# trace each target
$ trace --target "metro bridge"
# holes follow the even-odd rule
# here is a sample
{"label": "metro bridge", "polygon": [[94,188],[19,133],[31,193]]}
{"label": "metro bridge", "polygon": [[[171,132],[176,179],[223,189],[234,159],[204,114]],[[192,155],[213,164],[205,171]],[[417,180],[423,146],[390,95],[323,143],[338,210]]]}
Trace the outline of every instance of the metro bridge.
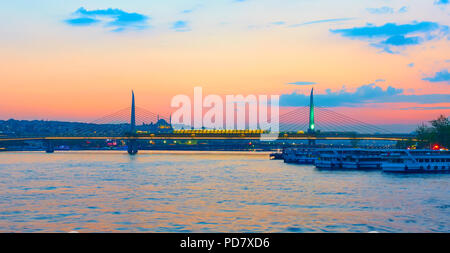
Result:
{"label": "metro bridge", "polygon": [[[135,105],[134,91],[132,94],[132,106],[94,121],[89,124],[90,128],[78,129],[73,130],[70,135],[66,133],[62,136],[17,136],[0,138],[0,142],[42,141],[46,143],[46,151],[50,153],[54,152],[54,143],[58,141],[85,140],[121,140],[127,143],[128,154],[135,155],[138,151],[138,141],[143,140],[147,141],[168,140],[175,141],[180,140],[210,140],[225,141],[242,140],[254,141],[258,140],[263,141],[269,140],[278,141],[307,140],[309,145],[314,145],[317,140],[346,140],[357,141],[361,140],[382,141],[402,141],[413,140],[412,136],[395,134],[383,129],[332,111],[325,108],[315,107],[313,97],[313,90],[311,90],[309,106],[300,107],[280,116],[280,133],[271,134],[267,131],[259,130],[225,130],[203,129],[173,130],[170,117],[162,117]],[[157,132],[137,130],[151,125],[136,125],[137,118],[141,122],[157,122]],[[110,135],[111,128],[116,129],[121,127],[122,131]]]}
{"label": "metro bridge", "polygon": [[[205,140],[264,140],[264,136],[253,136],[249,135],[241,136],[217,136],[203,135],[189,136],[167,135],[162,135],[136,137],[128,136],[130,137],[124,136],[119,137],[117,136],[93,136],[89,137],[83,136],[77,137],[73,136],[63,137],[29,137],[7,138],[0,138],[0,141],[20,141],[39,140],[44,141],[67,140],[109,140],[113,139],[118,140],[190,140],[194,139]],[[273,140],[365,140],[396,141],[417,140],[410,137],[385,137],[371,136],[343,137],[319,136],[299,136],[294,135],[290,136],[280,136]],[[268,140],[275,137],[267,137]]]}

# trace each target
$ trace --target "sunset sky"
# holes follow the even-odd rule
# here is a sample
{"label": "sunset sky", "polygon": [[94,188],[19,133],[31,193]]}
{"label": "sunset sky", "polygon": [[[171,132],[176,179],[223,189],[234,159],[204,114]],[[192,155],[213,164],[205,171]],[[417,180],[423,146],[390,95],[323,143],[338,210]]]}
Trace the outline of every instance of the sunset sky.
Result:
{"label": "sunset sky", "polygon": [[0,119],[36,119],[89,121],[129,106],[132,88],[136,93],[137,105],[156,113],[169,114],[171,98],[178,94],[192,95],[194,86],[202,86],[204,94],[256,94],[279,94],[283,110],[307,105],[311,86],[316,90],[316,104],[373,124],[416,124],[436,118],[440,114],[450,115],[450,5],[448,0],[365,0],[239,0],[195,1],[181,0],[149,1],[145,0],[127,1],[110,0],[74,1],[45,0],[39,1],[17,0],[0,2]]}

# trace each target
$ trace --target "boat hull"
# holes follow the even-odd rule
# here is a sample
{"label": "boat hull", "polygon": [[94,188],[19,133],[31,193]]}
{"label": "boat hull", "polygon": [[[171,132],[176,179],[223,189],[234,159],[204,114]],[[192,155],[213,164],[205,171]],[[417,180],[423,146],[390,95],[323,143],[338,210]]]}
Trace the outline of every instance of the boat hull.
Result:
{"label": "boat hull", "polygon": [[359,162],[341,162],[335,161],[337,162],[329,161],[321,161],[317,160],[315,164],[317,168],[326,169],[343,169],[362,170],[381,169],[381,162],[377,163]]}
{"label": "boat hull", "polygon": [[382,167],[383,172],[387,172],[410,173],[441,173],[450,172],[450,164],[448,163],[438,163],[420,164],[408,163],[404,164],[388,163],[384,163],[383,162]]}

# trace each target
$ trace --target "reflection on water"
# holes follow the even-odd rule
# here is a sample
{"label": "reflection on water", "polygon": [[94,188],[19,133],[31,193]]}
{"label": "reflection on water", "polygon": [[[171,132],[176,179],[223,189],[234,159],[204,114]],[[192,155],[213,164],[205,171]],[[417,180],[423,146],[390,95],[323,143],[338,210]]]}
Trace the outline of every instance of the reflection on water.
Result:
{"label": "reflection on water", "polygon": [[268,159],[268,155],[254,155],[212,153],[204,154],[142,153],[132,158],[123,152],[59,152],[52,154],[33,152],[6,153],[0,153],[0,232],[187,232],[438,232],[450,232],[450,174],[416,175],[385,174],[378,171],[365,172],[349,171],[320,171],[311,166],[291,165]]}

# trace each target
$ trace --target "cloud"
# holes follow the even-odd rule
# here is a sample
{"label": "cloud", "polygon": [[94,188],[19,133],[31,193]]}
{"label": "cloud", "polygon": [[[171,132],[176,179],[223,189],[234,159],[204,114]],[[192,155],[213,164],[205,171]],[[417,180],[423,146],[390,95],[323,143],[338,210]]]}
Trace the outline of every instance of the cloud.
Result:
{"label": "cloud", "polygon": [[203,4],[198,4],[189,9],[185,9],[180,13],[185,14],[189,14],[195,11],[196,11],[201,8],[204,7]]}
{"label": "cloud", "polygon": [[283,21],[275,21],[277,22],[273,22],[270,24],[275,25],[282,25],[287,24]]}
{"label": "cloud", "polygon": [[450,72],[449,74],[448,70],[442,70],[438,72],[436,72],[434,77],[429,77],[421,79],[424,80],[431,82],[448,82],[446,83],[450,84]]}
{"label": "cloud", "polygon": [[280,26],[292,28],[298,27],[315,24],[323,23],[340,22],[355,19],[353,18],[338,18],[334,19],[327,19],[310,21],[302,23],[287,25],[288,24],[284,21],[277,21],[262,25],[249,25],[248,28],[251,29],[263,29],[270,28],[274,26],[276,26],[280,27]]}
{"label": "cloud", "polygon": [[124,14],[117,16],[117,18],[109,23],[110,25],[117,26],[126,26],[133,25],[144,22],[147,18],[144,16],[140,14],[134,13],[128,13]]}
{"label": "cloud", "polygon": [[410,107],[400,108],[400,110],[446,110],[450,109],[450,107],[440,106],[436,107]]}
{"label": "cloud", "polygon": [[401,35],[396,35],[398,36],[394,36],[390,37],[384,41],[383,40],[382,44],[398,46],[411,45],[416,45],[420,43],[421,42],[421,38],[416,36],[414,37],[405,37]]}
{"label": "cloud", "polygon": [[66,23],[70,25],[77,26],[87,26],[100,22],[99,20],[91,18],[75,18],[73,19],[69,19],[65,20]]}
{"label": "cloud", "polygon": [[372,14],[390,14],[394,13],[394,9],[390,7],[384,6],[383,7],[377,8],[367,8],[367,11]]}
{"label": "cloud", "polygon": [[344,37],[369,41],[371,46],[378,48],[382,48],[385,52],[392,53],[396,53],[391,49],[396,48],[417,45],[436,38],[441,38],[449,34],[449,27],[447,26],[440,25],[434,22],[425,22],[414,22],[410,24],[402,24],[398,25],[394,23],[387,23],[381,26],[377,26],[369,25],[361,27],[357,27],[351,28],[330,30],[331,33],[339,34]]}
{"label": "cloud", "polygon": [[248,25],[247,27],[250,29],[265,29],[270,28],[276,26],[278,27],[286,25],[286,22],[284,21],[276,21],[262,25]]}
{"label": "cloud", "polygon": [[297,82],[292,82],[287,84],[298,85],[313,85],[318,83],[314,82],[306,82],[301,81]]}
{"label": "cloud", "polygon": [[[390,86],[384,89],[372,83],[372,84],[363,85],[357,88],[354,92],[348,91],[343,87],[341,90],[333,92],[329,89],[327,89],[325,94],[318,94],[314,95],[315,102],[318,106],[333,107],[344,106],[349,107],[362,106],[369,103],[392,103],[409,102],[423,104],[444,103],[450,101],[450,94],[438,94],[416,95],[408,95],[404,94],[404,90]],[[306,106],[309,102],[309,95],[300,94],[296,92],[289,94],[282,94],[280,97],[280,106]]]}
{"label": "cloud", "polygon": [[308,25],[324,23],[339,22],[350,20],[352,20],[355,18],[338,18],[334,19],[326,19],[310,21],[302,23],[287,25],[288,24],[284,21],[279,21],[273,22],[263,25],[249,25],[248,28],[253,29],[260,29],[269,28],[275,26],[283,26],[291,28],[294,28]]}
{"label": "cloud", "polygon": [[67,24],[75,26],[87,26],[99,23],[104,23],[106,27],[111,27],[114,29],[111,31],[123,31],[129,29],[143,29],[148,27],[147,22],[150,18],[142,14],[136,13],[132,13],[124,11],[120,9],[112,9],[114,8],[92,10],[88,10],[82,7],[74,12],[75,18],[64,20]]}
{"label": "cloud", "polygon": [[401,7],[398,11],[398,13],[406,13],[408,11],[408,7],[405,6]]}
{"label": "cloud", "polygon": [[188,25],[188,23],[187,21],[179,20],[177,21],[175,21],[172,25],[172,29],[178,32],[186,32],[191,30]]}
{"label": "cloud", "polygon": [[[368,8],[366,9],[369,13],[374,14],[391,14],[395,13],[395,10],[393,8],[385,6],[378,8]],[[407,6],[403,6],[396,12],[401,13],[405,13],[408,11],[408,7]]]}
{"label": "cloud", "polygon": [[77,14],[88,16],[115,16],[120,15],[127,12],[125,12],[119,9],[114,9],[110,8],[106,9],[90,10],[90,11],[84,8],[85,7],[81,7],[74,13]]}
{"label": "cloud", "polygon": [[347,29],[341,29],[331,30],[331,32],[339,34],[346,37],[359,38],[385,37],[392,36],[399,36],[406,35],[410,33],[420,33],[433,31],[439,29],[439,24],[432,22],[422,22],[418,23],[398,25],[394,23],[388,23],[382,26],[372,26],[358,27]]}
{"label": "cloud", "polygon": [[438,0],[433,4],[438,5],[446,5],[450,3],[450,1],[448,0]]}
{"label": "cloud", "polygon": [[302,23],[290,25],[289,27],[293,27],[291,28],[298,27],[308,25],[322,23],[336,22],[340,22],[345,21],[352,20],[355,18],[337,18],[333,19],[326,19],[310,21]]}

